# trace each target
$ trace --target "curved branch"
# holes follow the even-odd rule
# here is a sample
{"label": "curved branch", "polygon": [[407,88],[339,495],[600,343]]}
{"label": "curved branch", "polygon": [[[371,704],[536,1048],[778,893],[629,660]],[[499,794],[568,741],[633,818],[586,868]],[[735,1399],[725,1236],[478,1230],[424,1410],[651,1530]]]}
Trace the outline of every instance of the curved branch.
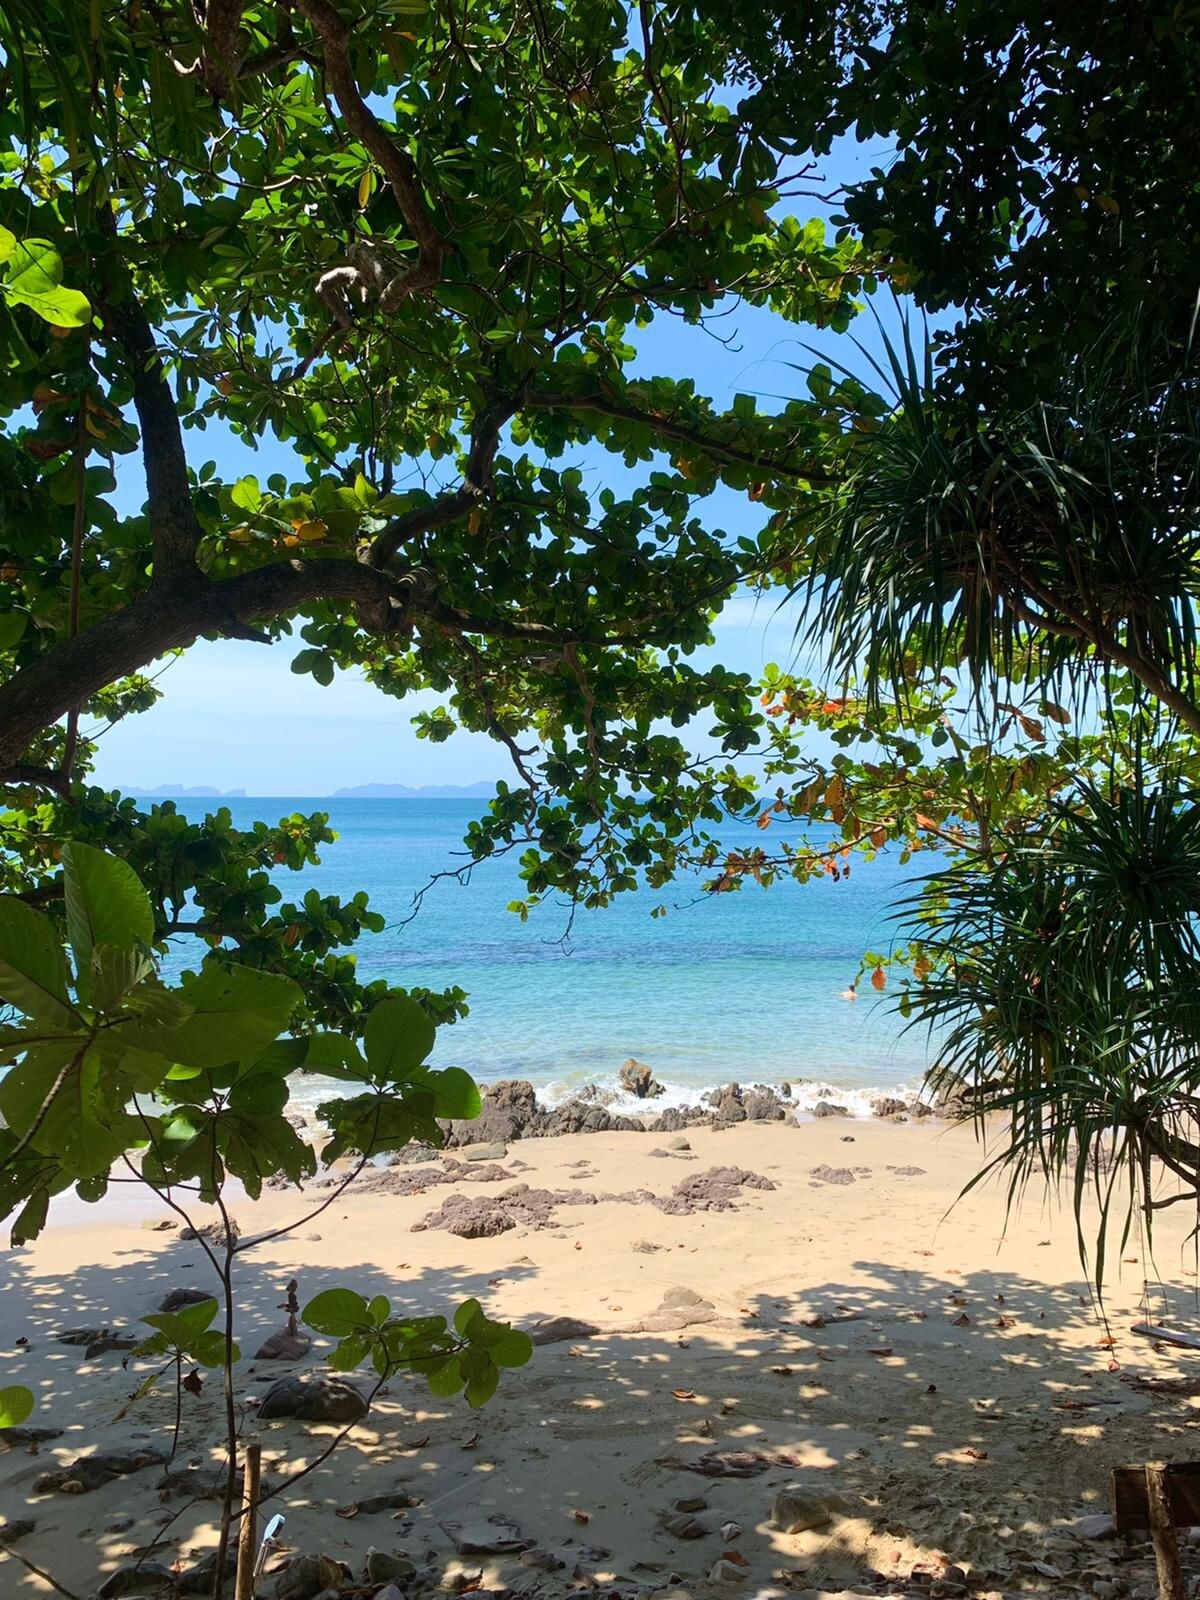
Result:
{"label": "curved branch", "polygon": [[436,285],[441,275],[442,261],[449,247],[434,221],[417,169],[409,154],[390,137],[362,97],[349,60],[350,28],[329,0],[296,0],[296,5],[322,39],[325,51],[325,66],[337,103],[351,132],[377,160],[384,173],[403,218],[418,247],[417,263],[401,272],[384,291],[379,304],[384,312],[394,310],[403,298]]}

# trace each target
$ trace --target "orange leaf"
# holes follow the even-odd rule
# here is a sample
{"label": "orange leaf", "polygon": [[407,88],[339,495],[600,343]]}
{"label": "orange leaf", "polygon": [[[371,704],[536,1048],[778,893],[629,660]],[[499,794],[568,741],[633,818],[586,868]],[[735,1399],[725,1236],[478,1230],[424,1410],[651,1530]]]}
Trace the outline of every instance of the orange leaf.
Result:
{"label": "orange leaf", "polygon": [[886,985],[886,974],[882,968],[876,968],[873,973],[871,979],[871,985],[877,991],[882,991]]}

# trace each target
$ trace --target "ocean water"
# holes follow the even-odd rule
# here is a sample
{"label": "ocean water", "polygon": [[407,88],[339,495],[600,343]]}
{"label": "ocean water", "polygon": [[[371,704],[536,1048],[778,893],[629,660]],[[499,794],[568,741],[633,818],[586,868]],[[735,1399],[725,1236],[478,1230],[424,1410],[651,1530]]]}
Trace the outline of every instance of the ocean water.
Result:
{"label": "ocean water", "polygon": [[[192,817],[226,804],[239,825],[298,812],[327,811],[339,836],[314,870],[277,874],[285,900],[297,899],[307,885],[344,896],[363,889],[389,926],[356,945],[360,974],[402,986],[461,987],[469,993],[470,1017],[440,1030],[433,1063],[464,1066],[480,1081],[525,1077],[552,1103],[591,1082],[612,1089],[621,1063],[631,1055],[649,1064],[668,1092],[655,1106],[690,1101],[717,1084],[805,1079],[801,1105],[835,1093],[838,1100],[864,1111],[872,1094],[918,1085],[930,1054],[924,1033],[905,1028],[888,1001],[863,984],[858,1002],[841,1000],[865,950],[886,951],[893,937],[890,908],[917,874],[888,855],[854,869],[848,882],[781,883],[719,896],[701,895],[698,878],[620,896],[609,909],[579,913],[566,941],[567,907],[547,901],[523,924],[505,905],[522,893],[515,855],[475,866],[466,885],[447,878],[435,883],[412,918],[414,895],[441,871],[463,864],[462,833],[485,804],[477,800],[284,799],[179,800]],[[731,842],[763,836],[744,826],[725,835]],[[651,918],[655,905],[666,905],[666,917]]]}

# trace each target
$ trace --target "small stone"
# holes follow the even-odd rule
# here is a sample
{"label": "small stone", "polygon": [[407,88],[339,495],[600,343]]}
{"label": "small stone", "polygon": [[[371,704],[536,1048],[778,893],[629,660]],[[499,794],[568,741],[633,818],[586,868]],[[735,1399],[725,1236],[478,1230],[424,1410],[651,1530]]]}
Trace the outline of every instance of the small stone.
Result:
{"label": "small stone", "polygon": [[777,1493],[774,1500],[772,1518],[781,1531],[789,1534],[825,1526],[844,1510],[846,1504],[838,1496],[799,1485],[790,1485]]}
{"label": "small stone", "polygon": [[165,1313],[174,1313],[186,1307],[218,1298],[214,1292],[201,1290],[193,1287],[181,1287],[172,1290],[158,1303],[157,1311]]}
{"label": "small stone", "polygon": [[517,1559],[523,1566],[536,1570],[549,1572],[563,1569],[565,1562],[551,1552],[539,1547],[535,1547],[522,1552]]}
{"label": "small stone", "polygon": [[710,1581],[717,1583],[739,1583],[743,1581],[746,1575],[744,1569],[732,1562],[722,1559],[716,1562],[709,1574]]}
{"label": "small stone", "polygon": [[672,1502],[672,1509],[677,1513],[689,1514],[703,1511],[708,1509],[708,1503],[706,1498],[702,1496],[688,1496],[677,1499]]}
{"label": "small stone", "polygon": [[688,1515],[676,1515],[666,1519],[664,1523],[665,1531],[676,1539],[692,1540],[704,1537],[711,1531],[704,1523],[694,1516]]}
{"label": "small stone", "polygon": [[[178,1236],[179,1241],[186,1242],[203,1240],[215,1244],[224,1246],[226,1242],[226,1222],[218,1219],[195,1228],[189,1226],[182,1229]],[[241,1230],[235,1219],[231,1217],[227,1220],[229,1237],[235,1242],[241,1237]]]}
{"label": "small stone", "polygon": [[314,1600],[325,1589],[332,1589],[340,1585],[343,1575],[341,1563],[324,1556],[299,1555],[277,1576],[274,1591],[277,1600]]}
{"label": "small stone", "polygon": [[282,1378],[270,1387],[258,1407],[259,1420],[290,1417],[305,1421],[343,1424],[360,1419],[368,1411],[368,1402],[359,1390],[344,1379],[317,1374]]}
{"label": "small stone", "polygon": [[668,1141],[668,1149],[676,1151],[687,1152],[691,1150],[690,1142],[685,1138],[681,1136]]}
{"label": "small stone", "polygon": [[1068,1530],[1079,1538],[1091,1541],[1096,1541],[1115,1538],[1117,1532],[1113,1519],[1109,1514],[1085,1514],[1075,1519],[1069,1526]]}
{"label": "small stone", "polygon": [[504,1161],[508,1155],[507,1147],[502,1141],[478,1143],[464,1146],[455,1150],[455,1159],[468,1162]]}
{"label": "small stone", "polygon": [[368,1553],[366,1564],[366,1576],[368,1581],[374,1583],[386,1583],[396,1581],[409,1581],[416,1575],[416,1565],[405,1557],[386,1552],[373,1550]]}
{"label": "small stone", "polygon": [[268,1337],[256,1351],[253,1360],[298,1360],[310,1352],[312,1341],[307,1335],[296,1333],[285,1327]]}

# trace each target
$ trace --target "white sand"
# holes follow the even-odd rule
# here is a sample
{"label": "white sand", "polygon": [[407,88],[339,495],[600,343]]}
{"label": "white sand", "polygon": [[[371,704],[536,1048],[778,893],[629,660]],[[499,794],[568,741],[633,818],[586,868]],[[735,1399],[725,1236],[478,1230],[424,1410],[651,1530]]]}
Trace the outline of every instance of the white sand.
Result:
{"label": "white sand", "polygon": [[[1055,1525],[1106,1505],[1108,1470],[1119,1462],[1188,1455],[1200,1416],[1200,1354],[1160,1351],[1129,1333],[1149,1271],[1137,1242],[1106,1291],[1112,1350],[1077,1263],[1073,1220],[1031,1201],[1005,1232],[1003,1196],[993,1185],[945,1213],[979,1160],[970,1128],[826,1120],[806,1126],[762,1125],[688,1132],[695,1161],[650,1157],[666,1137],[603,1133],[512,1145],[521,1180],[550,1187],[667,1192],[679,1179],[718,1163],[750,1167],[778,1184],[773,1192],[743,1191],[736,1211],[669,1217],[650,1207],[610,1204],[562,1209],[553,1228],[472,1241],[410,1228],[452,1192],[343,1198],[292,1236],[238,1256],[240,1339],[247,1351],[281,1322],[282,1285],[296,1272],[302,1300],[340,1283],[418,1311],[446,1311],[471,1294],[493,1315],[525,1325],[564,1314],[624,1328],[650,1316],[674,1287],[711,1300],[720,1320],[678,1331],[615,1334],[543,1347],[482,1412],[432,1400],[421,1382],[401,1378],[329,1462],[272,1505],[287,1512],[286,1544],[340,1558],[359,1574],[368,1547],[432,1559],[439,1573],[483,1570],[483,1584],[558,1595],[595,1584],[629,1593],[678,1581],[704,1594],[729,1520],[743,1528],[732,1546],[748,1564],[724,1594],[840,1589],[874,1570],[905,1575],[917,1564],[1020,1570],[1023,1552],[1074,1568],[1090,1554]],[[106,1220],[58,1222],[35,1247],[5,1253],[0,1335],[5,1383],[29,1383],[39,1395],[34,1421],[66,1429],[35,1457],[18,1447],[0,1460],[0,1512],[38,1525],[16,1548],[81,1596],[148,1543],[182,1502],[159,1503],[156,1466],[86,1495],[33,1496],[36,1474],[91,1450],[170,1441],[170,1385],[112,1420],[149,1367],[54,1343],[54,1330],[86,1324],[133,1324],[171,1288],[211,1282],[201,1249],[146,1230],[128,1206]],[[458,1560],[441,1525],[499,1515],[567,1563],[550,1575],[505,1556]],[[820,1532],[786,1535],[769,1524],[775,1488],[797,1481],[843,1495],[848,1513]],[[1185,1206],[1165,1213],[1155,1252],[1178,1318],[1199,1326]],[[244,1436],[262,1439],[268,1474],[276,1479],[318,1452],[333,1431],[289,1422],[259,1424],[248,1410]],[[187,1394],[178,1464],[220,1461],[221,1385],[212,1375],[198,1398]],[[206,1501],[172,1521],[157,1559],[171,1563],[213,1546],[215,1503]],[[688,1469],[706,1452],[732,1448],[792,1458],[751,1478],[710,1481]],[[334,1508],[403,1486],[424,1500],[415,1512],[336,1518]],[[707,1536],[681,1542],[660,1521],[676,1497],[705,1495]],[[294,1193],[234,1207],[247,1235],[304,1212]],[[320,1366],[322,1340],[296,1365],[241,1362],[242,1395],[257,1395],[280,1374]],[[43,1593],[45,1586],[11,1561],[0,1561],[0,1595]],[[1129,1377],[1186,1378],[1196,1395],[1142,1393]],[[849,1185],[813,1185],[808,1172],[820,1164],[864,1170]],[[105,1531],[118,1516],[134,1517],[128,1531]]]}

